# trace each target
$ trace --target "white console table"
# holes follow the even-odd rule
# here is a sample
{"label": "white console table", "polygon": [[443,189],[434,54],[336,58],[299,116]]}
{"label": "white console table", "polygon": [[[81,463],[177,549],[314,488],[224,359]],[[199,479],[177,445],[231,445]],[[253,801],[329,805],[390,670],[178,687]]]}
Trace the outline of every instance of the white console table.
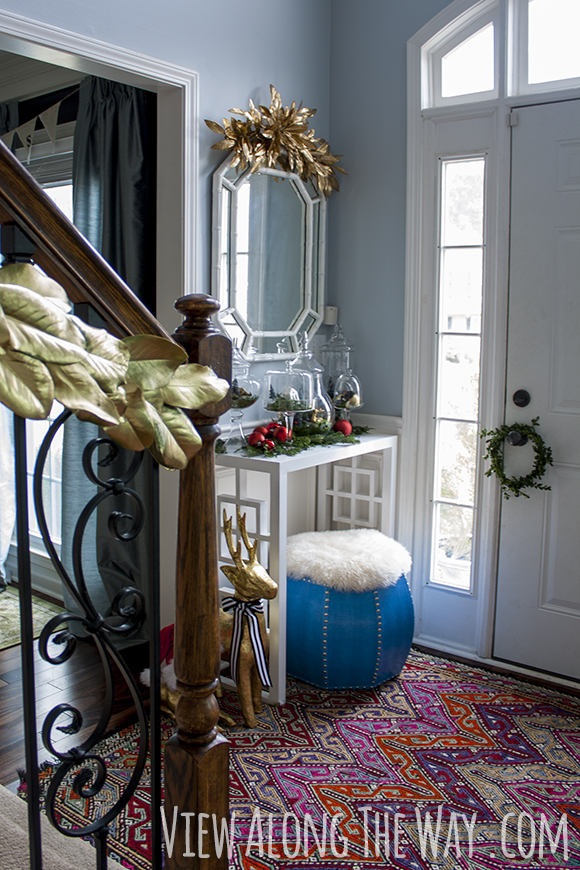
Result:
{"label": "white console table", "polygon": [[[294,456],[250,457],[237,453],[216,455],[218,527],[220,531],[219,552],[220,564],[232,564],[223,533],[223,509],[233,518],[233,528],[236,529],[236,506],[247,515],[247,529],[251,540],[258,539],[258,558],[278,584],[278,595],[269,605],[268,619],[270,648],[269,665],[272,687],[263,697],[269,703],[284,703],[286,679],[286,541],[288,536],[303,531],[358,528],[375,528],[390,536],[394,534],[394,520],[397,458],[397,436],[371,434],[360,437],[360,443],[311,448]],[[224,576],[222,595],[232,594]]]}

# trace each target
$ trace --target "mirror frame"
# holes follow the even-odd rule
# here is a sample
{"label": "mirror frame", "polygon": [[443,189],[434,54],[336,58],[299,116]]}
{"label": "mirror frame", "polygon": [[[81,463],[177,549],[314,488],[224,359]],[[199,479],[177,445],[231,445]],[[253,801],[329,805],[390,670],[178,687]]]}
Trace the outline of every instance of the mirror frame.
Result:
{"label": "mirror frame", "polygon": [[[229,330],[232,318],[244,336],[242,345],[239,349],[244,358],[254,361],[293,358],[299,349],[298,335],[305,330],[305,322],[310,318],[310,324],[306,329],[309,339],[315,334],[323,320],[325,296],[326,236],[326,197],[319,193],[313,197],[303,180],[296,174],[276,168],[261,168],[258,174],[290,179],[297,194],[305,205],[306,238],[303,279],[304,294],[301,307],[288,329],[275,331],[257,330],[249,326],[235,306],[235,285],[236,263],[229,242],[227,246],[227,305],[223,302],[222,293],[223,207],[222,193],[224,188],[230,191],[232,197],[228,233],[231,239],[237,191],[251,173],[249,168],[238,174],[235,180],[226,179],[226,174],[231,165],[232,158],[230,154],[213,173],[212,214],[212,272],[211,293],[222,306],[216,316],[221,329],[231,338],[237,338]],[[254,339],[263,337],[285,339],[289,345],[289,353],[248,353]],[[314,206],[317,202],[319,206],[317,271],[314,275],[312,266],[315,228]],[[317,303],[315,307],[311,305],[314,288],[317,292]]]}

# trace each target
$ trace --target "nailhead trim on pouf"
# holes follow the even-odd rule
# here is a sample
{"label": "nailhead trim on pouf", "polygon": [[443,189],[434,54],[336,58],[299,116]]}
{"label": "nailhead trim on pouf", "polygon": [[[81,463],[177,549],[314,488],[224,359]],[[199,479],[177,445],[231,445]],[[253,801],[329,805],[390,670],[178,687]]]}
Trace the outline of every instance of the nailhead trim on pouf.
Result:
{"label": "nailhead trim on pouf", "polygon": [[[288,541],[291,551],[292,576],[287,577],[287,674],[323,688],[370,688],[398,675],[403,667],[411,647],[414,624],[413,604],[405,575],[401,574],[395,583],[390,577],[384,587],[362,591],[343,591],[344,580],[337,580],[337,588],[321,584],[320,577],[297,576],[304,536],[298,535]],[[320,540],[312,535],[326,536],[320,542],[329,553],[335,532],[308,533],[308,543],[316,544]],[[341,556],[341,547],[352,538],[337,538],[337,552],[330,557],[330,561],[343,559],[343,565],[352,564],[352,551],[349,559]],[[364,574],[364,549],[359,546],[362,537],[354,548],[358,563],[352,569]]]}

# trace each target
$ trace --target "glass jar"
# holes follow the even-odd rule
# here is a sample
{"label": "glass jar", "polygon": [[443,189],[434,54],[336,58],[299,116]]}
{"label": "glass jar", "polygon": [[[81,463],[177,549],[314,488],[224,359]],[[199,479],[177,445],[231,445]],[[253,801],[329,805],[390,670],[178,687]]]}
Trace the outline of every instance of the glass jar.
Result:
{"label": "glass jar", "polygon": [[313,380],[313,389],[312,410],[297,413],[294,422],[294,430],[296,434],[302,435],[323,434],[329,431],[334,421],[334,406],[324,387],[323,382],[324,367],[314,358],[308,347],[308,338],[305,332],[299,336],[300,349],[296,357],[289,365],[290,370],[297,372],[305,372],[311,375]]}
{"label": "glass jar", "polygon": [[242,423],[243,413],[245,409],[252,406],[260,396],[260,383],[250,377],[250,363],[245,360],[235,344],[232,350],[232,392],[230,416],[230,432],[226,440],[226,450],[230,452],[238,449],[246,443]]}
{"label": "glass jar", "polygon": [[359,410],[363,406],[362,395],[362,388],[359,380],[349,367],[346,371],[339,375],[336,381],[333,401],[336,412],[337,419],[344,419],[349,420],[351,412]]}
{"label": "glass jar", "polygon": [[294,423],[295,413],[311,410],[313,406],[313,379],[311,373],[298,371],[292,371],[288,363],[284,371],[274,370],[266,372],[263,385],[263,403],[265,410],[276,415],[278,422],[287,429],[287,440],[291,442]]}
{"label": "glass jar", "polygon": [[339,376],[350,368],[350,353],[353,349],[348,344],[342,331],[341,327],[337,324],[329,341],[322,347],[322,360],[324,368],[323,383],[324,388],[331,399],[334,395],[336,382]]}

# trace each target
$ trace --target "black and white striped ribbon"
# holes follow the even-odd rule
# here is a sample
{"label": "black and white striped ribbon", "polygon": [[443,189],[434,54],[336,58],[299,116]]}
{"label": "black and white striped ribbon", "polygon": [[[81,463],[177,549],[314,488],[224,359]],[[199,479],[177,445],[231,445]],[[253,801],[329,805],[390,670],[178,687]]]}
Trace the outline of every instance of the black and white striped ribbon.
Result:
{"label": "black and white striped ribbon", "polygon": [[247,602],[228,596],[223,598],[221,606],[225,612],[233,609],[233,627],[230,656],[230,667],[232,678],[236,680],[237,666],[243,633],[244,616],[247,618],[250,638],[260,679],[264,688],[272,685],[269,674],[257,615],[265,610],[261,599]]}

